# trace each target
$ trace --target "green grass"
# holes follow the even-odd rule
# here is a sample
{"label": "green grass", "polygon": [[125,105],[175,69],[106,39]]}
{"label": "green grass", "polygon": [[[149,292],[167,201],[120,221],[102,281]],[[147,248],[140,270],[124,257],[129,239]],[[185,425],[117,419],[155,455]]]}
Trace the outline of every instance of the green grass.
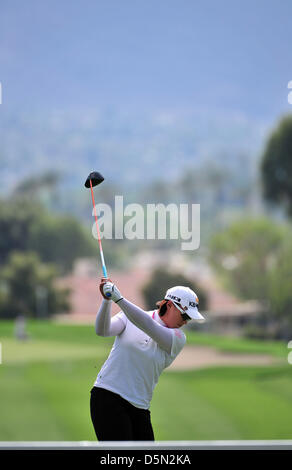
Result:
{"label": "green grass", "polygon": [[[32,322],[28,326],[30,340],[26,342],[16,341],[13,336],[13,323],[0,321],[0,336],[3,363],[0,367],[0,441],[11,440],[95,440],[89,413],[89,393],[97,374],[111,347],[114,338],[99,338],[95,334],[92,326],[57,325],[51,322]],[[150,407],[156,440],[262,439],[292,439],[292,369],[288,362],[284,365],[264,367],[217,367],[187,372],[165,371],[161,376]],[[199,344],[239,353],[268,353],[278,357],[288,357],[287,345],[277,342],[263,342],[219,337],[187,331],[188,344]]]}
{"label": "green grass", "polygon": [[162,440],[171,439],[177,440],[188,439],[208,440],[235,439],[292,439],[292,433],[292,376],[290,367],[280,367],[259,368],[255,367],[233,368],[214,368],[202,371],[165,374],[160,384],[158,393],[154,397],[152,407],[154,426],[159,431],[157,437]]}
{"label": "green grass", "polygon": [[230,337],[218,336],[210,334],[197,332],[190,330],[184,330],[187,336],[187,344],[192,345],[209,346],[225,352],[252,354],[268,354],[277,357],[287,357],[287,343],[280,341],[266,341],[254,340],[243,338]]}

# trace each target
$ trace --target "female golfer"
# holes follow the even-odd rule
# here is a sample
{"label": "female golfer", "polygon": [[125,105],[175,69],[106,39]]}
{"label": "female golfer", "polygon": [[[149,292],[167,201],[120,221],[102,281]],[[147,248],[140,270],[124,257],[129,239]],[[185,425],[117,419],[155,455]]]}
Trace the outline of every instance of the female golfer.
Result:
{"label": "female golfer", "polygon": [[[102,278],[100,288],[103,299],[96,318],[95,329],[97,336],[117,336],[108,358],[100,370],[91,393],[90,405],[91,417],[98,441],[154,441],[154,435],[151,422],[149,409],[153,391],[163,370],[171,364],[182,349],[186,341],[185,333],[179,329],[190,320],[204,321],[204,317],[198,312],[198,297],[190,288],[181,286],[172,287],[166,292],[164,300],[157,302],[158,309],[153,311],[145,311],[125,299],[114,284],[108,279]],[[122,309],[118,314],[112,317],[110,313],[112,300]]]}

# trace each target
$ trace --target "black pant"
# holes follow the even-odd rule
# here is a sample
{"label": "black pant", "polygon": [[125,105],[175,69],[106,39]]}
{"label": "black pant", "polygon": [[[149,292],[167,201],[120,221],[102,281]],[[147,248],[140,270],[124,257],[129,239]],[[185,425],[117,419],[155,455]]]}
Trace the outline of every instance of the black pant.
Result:
{"label": "black pant", "polygon": [[91,391],[90,406],[91,417],[97,438],[100,441],[154,441],[154,435],[151,423],[150,414],[150,410],[140,409],[134,406],[117,394],[99,387],[93,387]]}

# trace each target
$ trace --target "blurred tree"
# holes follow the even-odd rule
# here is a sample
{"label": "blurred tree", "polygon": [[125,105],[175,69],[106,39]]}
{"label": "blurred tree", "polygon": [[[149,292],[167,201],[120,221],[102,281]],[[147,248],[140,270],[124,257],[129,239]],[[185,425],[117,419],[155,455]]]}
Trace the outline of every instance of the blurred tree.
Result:
{"label": "blurred tree", "polygon": [[283,206],[290,217],[292,216],[292,156],[292,116],[290,115],[283,118],[276,129],[272,132],[268,140],[262,157],[261,166],[261,174],[264,198],[270,203]]}
{"label": "blurred tree", "polygon": [[43,191],[55,191],[61,177],[58,171],[49,170],[39,175],[34,175],[27,178],[23,180],[18,183],[14,190],[14,195],[24,197],[34,198],[38,199],[40,195]]}
{"label": "blurred tree", "polygon": [[199,286],[192,282],[182,274],[167,271],[164,267],[160,267],[155,269],[153,273],[149,282],[143,287],[142,292],[146,305],[149,310],[155,308],[156,302],[164,299],[165,294],[168,289],[175,286],[179,285],[188,287],[196,292],[198,296],[199,300],[199,310],[203,311],[206,307],[207,299],[206,293]]}
{"label": "blurred tree", "polygon": [[276,314],[280,321],[279,332],[280,337],[290,340],[292,333],[292,243],[291,239],[288,235],[282,244],[277,257],[273,262],[273,268],[270,273],[269,286],[270,286],[269,293],[270,310]]}
{"label": "blurred tree", "polygon": [[191,203],[199,203],[201,202],[215,204],[221,204],[230,196],[228,193],[233,180],[231,176],[231,171],[219,163],[213,161],[213,160],[209,160],[197,167],[192,167],[186,168],[182,175],[178,180],[176,186],[176,190],[180,193],[181,198]]}
{"label": "blurred tree", "polygon": [[96,250],[95,241],[91,236],[75,218],[70,216],[53,215],[37,202],[27,199],[15,198],[10,201],[0,201],[0,262],[5,262],[12,251],[37,251],[42,261],[49,262],[55,262],[63,272],[70,270],[75,259],[84,256],[96,256]]}
{"label": "blurred tree", "polygon": [[156,179],[144,187],[140,188],[138,195],[139,201],[146,203],[151,203],[156,204],[161,203],[167,205],[169,201],[174,202],[177,195],[175,194],[173,186],[169,184],[169,182],[164,180],[162,179]]}
{"label": "blurred tree", "polygon": [[37,175],[33,175],[22,180],[18,183],[13,192],[11,198],[21,199],[25,199],[29,201],[39,202],[41,201],[47,208],[52,209],[56,208],[60,202],[60,196],[61,198],[60,189],[61,176],[60,172],[53,170],[49,170]]}
{"label": "blurred tree", "polygon": [[63,273],[71,270],[75,259],[80,257],[93,256],[97,256],[97,248],[94,239],[74,217],[68,216],[55,216],[47,214],[42,214],[39,219],[34,221],[30,228],[30,238],[28,242],[28,248],[37,252],[43,261],[56,263],[59,267],[61,272]]}
{"label": "blurred tree", "polygon": [[267,218],[254,219],[250,218],[235,222],[227,229],[213,236],[209,251],[209,261],[221,278],[226,287],[239,297],[247,300],[251,299],[264,302],[270,319],[275,319],[280,323],[284,321],[292,324],[292,244],[290,240],[290,228],[284,225],[277,225],[271,220]]}
{"label": "blurred tree", "polygon": [[31,225],[38,220],[42,212],[42,208],[40,204],[34,203],[20,199],[10,201],[0,200],[0,262],[4,263],[13,250],[23,251],[27,250],[29,245]]}
{"label": "blurred tree", "polygon": [[229,288],[237,295],[242,298],[253,299],[266,299],[268,292],[268,275],[271,268],[273,259],[277,256],[277,252],[280,248],[285,236],[286,231],[281,227],[271,222],[271,220],[265,218],[257,219],[247,218],[233,223],[231,226],[222,232],[214,235],[210,243],[209,252],[209,262],[213,266]]}
{"label": "blurred tree", "polygon": [[34,317],[41,316],[49,316],[55,313],[68,311],[70,307],[68,299],[69,290],[57,288],[54,284],[57,274],[56,267],[52,264],[46,264],[42,263],[36,253],[30,252],[23,253],[15,252],[10,255],[8,260],[0,272],[0,293],[0,318],[15,318],[20,315],[30,316]]}

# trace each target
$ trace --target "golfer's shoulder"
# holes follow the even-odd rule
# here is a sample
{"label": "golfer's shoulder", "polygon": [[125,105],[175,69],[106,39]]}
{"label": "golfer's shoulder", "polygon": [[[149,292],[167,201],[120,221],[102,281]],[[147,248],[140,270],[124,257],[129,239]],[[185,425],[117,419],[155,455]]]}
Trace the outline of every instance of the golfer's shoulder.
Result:
{"label": "golfer's shoulder", "polygon": [[172,346],[170,355],[176,357],[179,353],[183,348],[186,342],[186,336],[182,330],[178,328],[175,328],[171,329],[173,336]]}
{"label": "golfer's shoulder", "polygon": [[184,343],[186,342],[186,336],[184,332],[179,328],[174,328],[173,330],[174,336],[179,342]]}

